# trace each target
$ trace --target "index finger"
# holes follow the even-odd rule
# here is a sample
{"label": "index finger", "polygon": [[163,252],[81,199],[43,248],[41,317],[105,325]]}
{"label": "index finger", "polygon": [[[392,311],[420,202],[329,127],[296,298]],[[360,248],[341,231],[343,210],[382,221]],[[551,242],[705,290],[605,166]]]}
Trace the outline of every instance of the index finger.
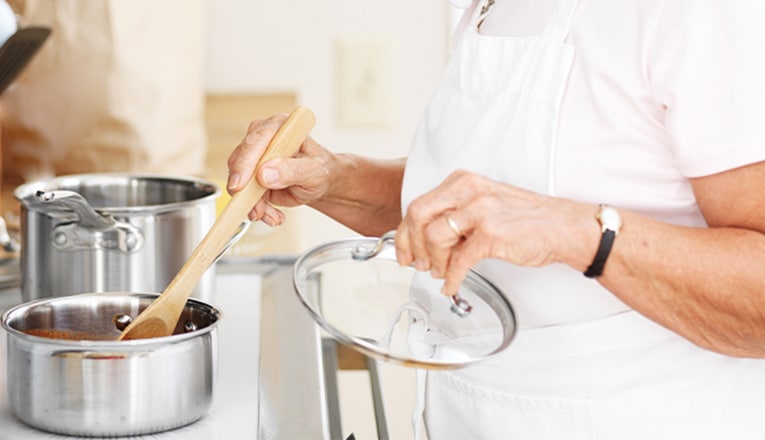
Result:
{"label": "index finger", "polygon": [[[435,188],[412,201],[409,205],[396,233],[396,247],[398,264],[407,265],[413,262],[418,271],[431,269],[431,263],[430,247],[425,231],[428,226],[442,217],[445,213],[458,209],[464,198],[464,190],[458,182],[464,173],[455,171]],[[468,196],[473,193],[468,191]]]}

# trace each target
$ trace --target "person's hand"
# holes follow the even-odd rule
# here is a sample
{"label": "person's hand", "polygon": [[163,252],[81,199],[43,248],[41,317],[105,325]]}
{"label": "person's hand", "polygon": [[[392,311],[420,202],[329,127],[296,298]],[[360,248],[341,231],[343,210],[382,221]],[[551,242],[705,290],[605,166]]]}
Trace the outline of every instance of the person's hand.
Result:
{"label": "person's hand", "polygon": [[[248,215],[251,220],[262,220],[270,226],[276,226],[284,222],[284,214],[276,206],[291,207],[309,203],[321,197],[328,189],[329,162],[332,155],[309,137],[303,143],[294,158],[281,158],[273,159],[261,165],[256,177],[261,185],[268,190],[263,197],[253,208]],[[260,159],[275,134],[287,118],[287,114],[279,114],[264,120],[257,120],[250,123],[247,133],[228,159],[229,175],[227,185],[228,192],[233,194],[242,189],[252,176]]]}
{"label": "person's hand", "polygon": [[397,259],[400,265],[413,264],[417,270],[430,270],[435,278],[444,278],[443,293],[449,295],[456,293],[470,268],[483,259],[490,258],[500,259],[524,266],[539,266],[565,261],[572,246],[581,251],[583,239],[577,231],[585,230],[597,243],[597,227],[592,215],[594,207],[562,199],[544,196],[491,180],[482,176],[464,171],[456,171],[435,189],[412,202],[396,232]]}

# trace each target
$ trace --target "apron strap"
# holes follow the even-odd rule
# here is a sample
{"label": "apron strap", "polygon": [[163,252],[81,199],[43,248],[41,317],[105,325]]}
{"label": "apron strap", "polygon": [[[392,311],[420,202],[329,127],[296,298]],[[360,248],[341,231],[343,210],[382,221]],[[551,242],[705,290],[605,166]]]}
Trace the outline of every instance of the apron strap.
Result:
{"label": "apron strap", "polygon": [[485,17],[485,15],[491,7],[491,2],[493,5],[494,0],[475,0],[472,4],[473,10],[465,12],[471,14],[469,19],[465,28],[466,33],[475,35],[478,34],[478,30],[480,23]]}
{"label": "apron strap", "polygon": [[560,0],[559,4],[541,36],[551,39],[555,41],[564,42],[567,37],[573,22],[573,18],[577,4],[577,0]]}
{"label": "apron strap", "polygon": [[478,16],[476,25],[476,29],[479,30],[481,25],[488,14],[491,8],[494,4],[496,0],[486,0],[481,8]]}

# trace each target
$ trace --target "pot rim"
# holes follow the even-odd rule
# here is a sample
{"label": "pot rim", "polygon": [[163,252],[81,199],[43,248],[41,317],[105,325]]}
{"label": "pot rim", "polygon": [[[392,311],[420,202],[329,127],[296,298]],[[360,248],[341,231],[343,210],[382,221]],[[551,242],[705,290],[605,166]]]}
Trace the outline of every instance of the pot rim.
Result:
{"label": "pot rim", "polygon": [[10,319],[15,315],[31,308],[54,302],[60,302],[79,298],[98,297],[120,297],[157,298],[159,293],[123,292],[91,292],[85,293],[37,299],[19,304],[9,309],[0,316],[0,326],[7,332],[7,336],[34,343],[42,343],[73,348],[123,351],[131,349],[140,349],[164,347],[200,337],[216,330],[223,315],[219,309],[210,303],[194,298],[189,298],[186,302],[207,308],[215,317],[215,321],[204,327],[190,332],[161,337],[128,340],[124,341],[110,340],[78,340],[51,338],[29,334],[15,328],[9,324]]}
{"label": "pot rim", "polygon": [[160,212],[174,209],[191,204],[196,204],[209,199],[215,200],[222,192],[220,186],[211,180],[193,176],[163,174],[159,173],[129,173],[117,172],[107,173],[92,173],[61,175],[47,179],[36,180],[24,183],[16,187],[13,193],[15,199],[21,203],[25,208],[38,212],[49,212],[49,210],[41,209],[33,209],[38,205],[28,203],[27,199],[39,190],[57,190],[74,182],[102,184],[116,182],[137,180],[174,182],[208,186],[212,189],[211,193],[195,199],[151,205],[127,206],[93,207],[100,212],[111,213],[137,213],[144,214],[148,211]]}

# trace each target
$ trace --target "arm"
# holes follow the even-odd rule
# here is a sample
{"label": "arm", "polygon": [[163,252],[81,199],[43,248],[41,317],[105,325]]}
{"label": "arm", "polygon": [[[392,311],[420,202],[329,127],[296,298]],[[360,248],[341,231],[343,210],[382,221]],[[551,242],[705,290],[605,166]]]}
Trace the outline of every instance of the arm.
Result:
{"label": "arm", "polygon": [[717,174],[691,180],[700,207],[710,228],[684,228],[663,224],[626,213],[624,234],[620,234],[613,261],[608,262],[609,268],[599,282],[641,313],[673,330],[699,345],[714,351],[737,356],[765,357],[765,215],[762,209],[765,204],[765,162]]}
{"label": "arm", "polygon": [[[634,213],[621,211],[624,225],[616,240],[604,272],[597,280],[635,310],[702,347],[728,355],[747,357],[765,357],[765,215],[761,212],[765,203],[765,166],[764,162],[691,181],[700,206],[709,224],[709,228],[691,228],[662,223]],[[434,274],[445,278],[444,293],[455,292],[470,267],[484,258],[497,258],[527,266],[540,266],[556,262],[564,263],[582,273],[591,262],[601,235],[594,217],[596,205],[539,195],[464,172],[456,172],[437,188],[412,203],[398,231],[396,242],[400,264],[415,263],[418,268],[431,270]],[[460,226],[465,238],[458,238],[443,218],[445,212]]]}
{"label": "arm", "polygon": [[364,235],[379,236],[397,227],[401,220],[401,210],[400,197],[405,163],[405,159],[387,160],[377,160],[349,154],[336,154],[329,163],[327,175],[329,180],[329,191],[322,197],[307,204],[312,207],[354,230]]}
{"label": "arm", "polygon": [[[379,235],[395,228],[401,220],[400,195],[405,162],[401,159],[391,160],[376,160],[348,154],[334,154],[309,137],[303,144],[295,157],[288,159],[274,159],[262,165],[257,174],[258,181],[269,190],[248,215],[253,220],[261,220],[272,226],[282,223],[285,215],[276,207],[291,207],[305,204],[316,209],[352,229],[364,235]],[[252,176],[256,166],[271,139],[286,118],[286,115],[276,115],[268,119],[255,121],[250,124],[246,135],[230,156],[228,162],[229,172],[228,189],[232,194],[241,189]]]}

